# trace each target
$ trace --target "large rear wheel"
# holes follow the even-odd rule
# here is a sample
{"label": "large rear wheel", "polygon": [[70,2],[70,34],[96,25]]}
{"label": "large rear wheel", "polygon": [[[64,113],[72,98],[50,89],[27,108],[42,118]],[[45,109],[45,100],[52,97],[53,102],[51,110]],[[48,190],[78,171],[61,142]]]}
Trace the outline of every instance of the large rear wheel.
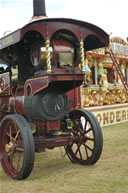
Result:
{"label": "large rear wheel", "polygon": [[0,153],[1,163],[4,170],[8,175],[14,179],[18,180],[27,178],[30,174],[32,170],[34,163],[34,159],[35,149],[34,142],[31,129],[28,123],[23,116],[15,114],[13,115],[8,115],[2,120],[0,128]]}
{"label": "large rear wheel", "polygon": [[95,116],[90,112],[86,110],[80,109],[81,110],[76,110],[70,113],[70,117],[73,123],[72,134],[74,139],[71,145],[65,146],[65,149],[68,156],[70,160],[74,163],[76,163],[84,165],[94,164],[98,161],[100,157],[102,152],[103,142],[103,138],[101,128]]}

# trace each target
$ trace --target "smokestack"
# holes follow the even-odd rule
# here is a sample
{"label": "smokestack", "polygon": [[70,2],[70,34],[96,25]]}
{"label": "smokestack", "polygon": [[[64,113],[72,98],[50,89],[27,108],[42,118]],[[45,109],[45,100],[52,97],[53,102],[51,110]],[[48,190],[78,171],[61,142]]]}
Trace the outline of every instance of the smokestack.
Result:
{"label": "smokestack", "polygon": [[46,13],[45,4],[45,0],[33,0],[33,17],[43,16],[46,17]]}

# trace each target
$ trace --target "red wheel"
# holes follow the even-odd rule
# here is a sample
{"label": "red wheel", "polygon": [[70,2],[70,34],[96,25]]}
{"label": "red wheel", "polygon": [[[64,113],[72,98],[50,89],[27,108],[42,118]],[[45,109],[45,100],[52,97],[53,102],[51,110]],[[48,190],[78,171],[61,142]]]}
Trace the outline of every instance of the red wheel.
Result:
{"label": "red wheel", "polygon": [[99,124],[97,120],[93,114],[92,113],[85,110],[76,110],[70,113],[70,117],[73,122],[72,134],[74,139],[71,145],[66,146],[65,149],[68,156],[70,160],[74,163],[76,163],[84,165],[95,164],[98,160],[100,157],[102,152],[103,142],[102,132]]}
{"label": "red wheel", "polygon": [[9,176],[15,179],[23,179],[27,178],[30,174],[32,170],[34,163],[34,152],[35,154],[34,142],[31,130],[28,123],[27,122],[21,115],[8,115],[2,120],[0,130],[0,151],[1,163],[4,170]]}

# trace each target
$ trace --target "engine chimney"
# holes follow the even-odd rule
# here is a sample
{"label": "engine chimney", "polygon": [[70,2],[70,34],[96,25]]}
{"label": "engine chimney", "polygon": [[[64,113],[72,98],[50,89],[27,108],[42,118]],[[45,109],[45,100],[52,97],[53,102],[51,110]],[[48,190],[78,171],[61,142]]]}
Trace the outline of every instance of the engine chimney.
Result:
{"label": "engine chimney", "polygon": [[36,17],[41,17],[39,16],[46,17],[45,1],[46,0],[33,0],[33,18]]}

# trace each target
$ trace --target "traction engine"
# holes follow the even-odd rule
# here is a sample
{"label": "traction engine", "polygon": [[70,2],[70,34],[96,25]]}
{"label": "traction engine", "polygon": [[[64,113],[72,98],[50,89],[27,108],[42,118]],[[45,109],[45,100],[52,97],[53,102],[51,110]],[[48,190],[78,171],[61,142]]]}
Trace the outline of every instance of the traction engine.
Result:
{"label": "traction engine", "polygon": [[96,26],[85,22],[72,19],[58,18],[47,18],[45,11],[45,1],[34,1],[34,15],[31,21],[22,28],[7,35],[0,39],[0,126],[0,156],[1,164],[5,172],[11,177],[18,180],[27,178],[31,174],[34,164],[35,152],[43,152],[46,148],[51,149],[62,146],[64,147],[67,155],[73,163],[85,165],[95,164],[101,156],[103,143],[102,132],[99,124],[93,113],[81,108],[80,87],[84,79],[85,67],[84,69],[85,52],[94,49],[107,46],[109,42],[109,37],[103,30]]}

